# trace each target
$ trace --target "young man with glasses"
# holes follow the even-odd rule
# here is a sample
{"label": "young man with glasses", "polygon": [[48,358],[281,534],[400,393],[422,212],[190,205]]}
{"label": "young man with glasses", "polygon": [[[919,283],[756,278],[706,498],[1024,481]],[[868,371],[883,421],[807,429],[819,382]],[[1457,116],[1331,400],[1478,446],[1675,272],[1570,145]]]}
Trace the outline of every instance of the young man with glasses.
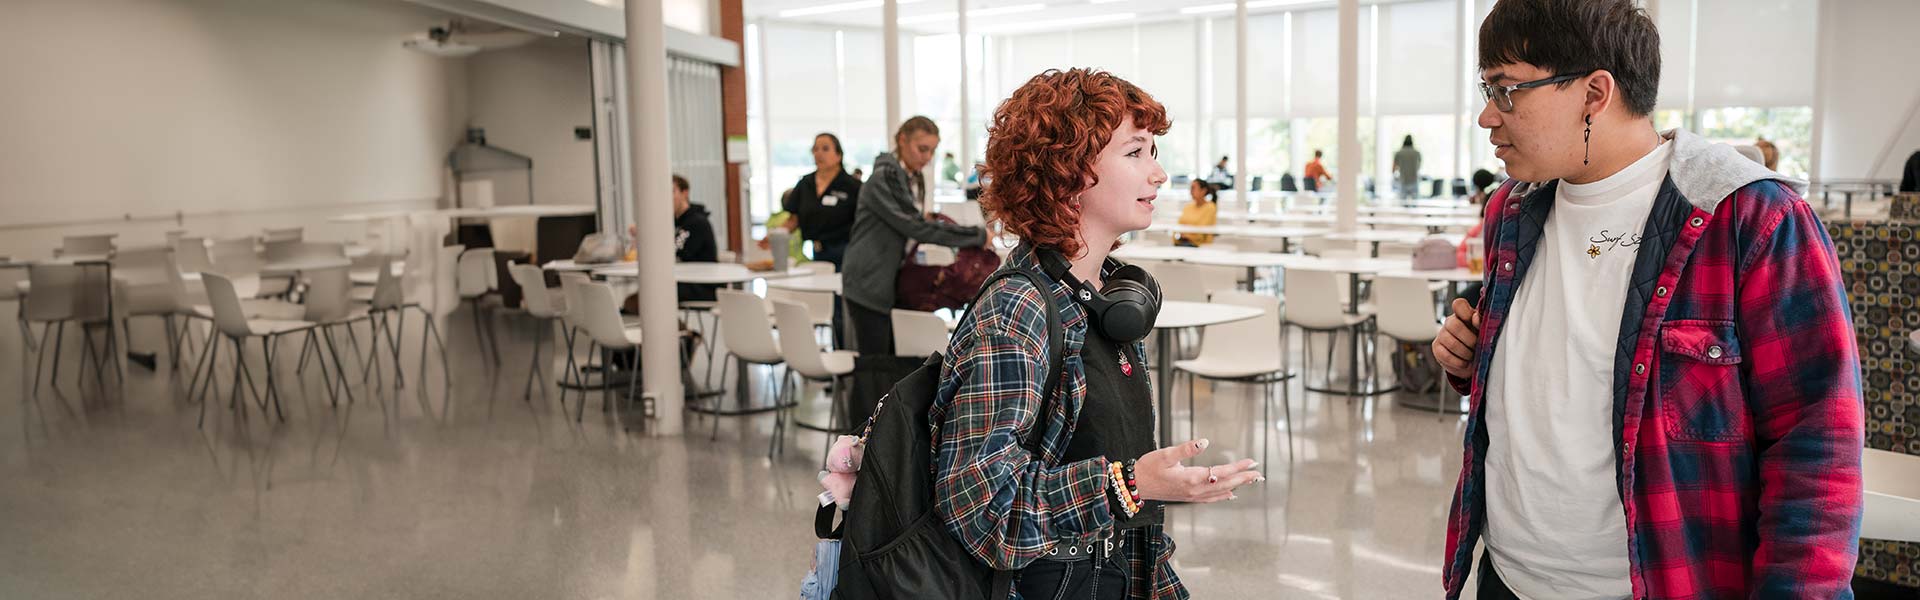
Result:
{"label": "young man with glasses", "polygon": [[1686,131],[1655,132],[1650,118],[1659,78],[1660,40],[1652,20],[1630,0],[1501,0],[1483,22],[1479,36],[1480,87],[1487,103],[1478,117],[1513,179],[1491,198],[1483,227],[1488,269],[1478,306],[1459,299],[1433,348],[1458,391],[1471,395],[1463,467],[1452,508],[1443,576],[1448,598],[1457,598],[1474,568],[1476,543],[1485,540],[1478,598],[1848,598],[1863,500],[1860,470],[1863,421],[1857,347],[1833,246],[1794,182]]}

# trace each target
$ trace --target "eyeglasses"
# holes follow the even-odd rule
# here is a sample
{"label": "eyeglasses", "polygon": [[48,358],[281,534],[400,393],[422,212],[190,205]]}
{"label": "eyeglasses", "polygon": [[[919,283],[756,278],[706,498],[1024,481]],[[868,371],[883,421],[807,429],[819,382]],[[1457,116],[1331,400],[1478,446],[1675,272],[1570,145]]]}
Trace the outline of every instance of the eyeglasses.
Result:
{"label": "eyeglasses", "polygon": [[1578,79],[1594,72],[1594,70],[1581,70],[1575,72],[1517,84],[1504,86],[1481,82],[1478,85],[1484,101],[1491,103],[1501,112],[1513,112],[1514,106],[1511,94],[1516,91],[1557,84]]}

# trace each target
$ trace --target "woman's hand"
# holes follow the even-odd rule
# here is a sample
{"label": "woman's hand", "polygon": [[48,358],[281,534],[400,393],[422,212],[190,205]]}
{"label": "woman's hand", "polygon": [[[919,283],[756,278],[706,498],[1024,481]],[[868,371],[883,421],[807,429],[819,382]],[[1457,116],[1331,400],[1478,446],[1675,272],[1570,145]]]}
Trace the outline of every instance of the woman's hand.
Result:
{"label": "woman's hand", "polygon": [[1135,465],[1135,477],[1141,499],[1195,503],[1210,503],[1234,498],[1233,490],[1248,483],[1265,480],[1260,473],[1251,469],[1259,464],[1251,459],[1245,459],[1229,464],[1210,467],[1186,466],[1180,463],[1196,456],[1205,450],[1209,442],[1204,439],[1186,442],[1151,452],[1138,459]]}

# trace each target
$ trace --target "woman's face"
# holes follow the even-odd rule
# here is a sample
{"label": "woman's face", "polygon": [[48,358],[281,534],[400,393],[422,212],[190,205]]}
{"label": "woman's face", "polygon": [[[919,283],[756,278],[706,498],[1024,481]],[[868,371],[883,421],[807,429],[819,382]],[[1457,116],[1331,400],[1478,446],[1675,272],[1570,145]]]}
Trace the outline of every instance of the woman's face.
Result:
{"label": "woman's face", "polygon": [[930,132],[918,131],[905,136],[896,138],[898,157],[905,168],[909,171],[918,171],[924,169],[931,160],[940,141],[939,136]]}
{"label": "woman's face", "polygon": [[824,170],[837,169],[842,162],[844,157],[836,149],[832,139],[826,136],[817,136],[811,150],[813,159],[817,169]]}
{"label": "woman's face", "polygon": [[1139,128],[1129,119],[1115,129],[1109,142],[1100,152],[1093,169],[1098,181],[1079,195],[1081,213],[1080,222],[1082,240],[1089,244],[1108,244],[1122,234],[1147,228],[1151,224],[1154,207],[1152,203],[1167,176],[1157,161],[1153,132]]}
{"label": "woman's face", "polygon": [[1198,180],[1194,180],[1189,186],[1191,199],[1195,203],[1203,203],[1206,199],[1206,189],[1205,184]]}

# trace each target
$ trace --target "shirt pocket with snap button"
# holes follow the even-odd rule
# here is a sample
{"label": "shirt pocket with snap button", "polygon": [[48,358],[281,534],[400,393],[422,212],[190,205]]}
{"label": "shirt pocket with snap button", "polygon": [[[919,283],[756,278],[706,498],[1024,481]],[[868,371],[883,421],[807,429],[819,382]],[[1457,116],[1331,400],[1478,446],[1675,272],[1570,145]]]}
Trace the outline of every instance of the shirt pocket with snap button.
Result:
{"label": "shirt pocket with snap button", "polygon": [[1669,439],[1687,441],[1732,441],[1745,438],[1751,430],[1741,372],[1742,354],[1734,323],[1730,321],[1676,320],[1668,322],[1661,328],[1658,379],[1649,385],[1658,392],[1656,399]]}

